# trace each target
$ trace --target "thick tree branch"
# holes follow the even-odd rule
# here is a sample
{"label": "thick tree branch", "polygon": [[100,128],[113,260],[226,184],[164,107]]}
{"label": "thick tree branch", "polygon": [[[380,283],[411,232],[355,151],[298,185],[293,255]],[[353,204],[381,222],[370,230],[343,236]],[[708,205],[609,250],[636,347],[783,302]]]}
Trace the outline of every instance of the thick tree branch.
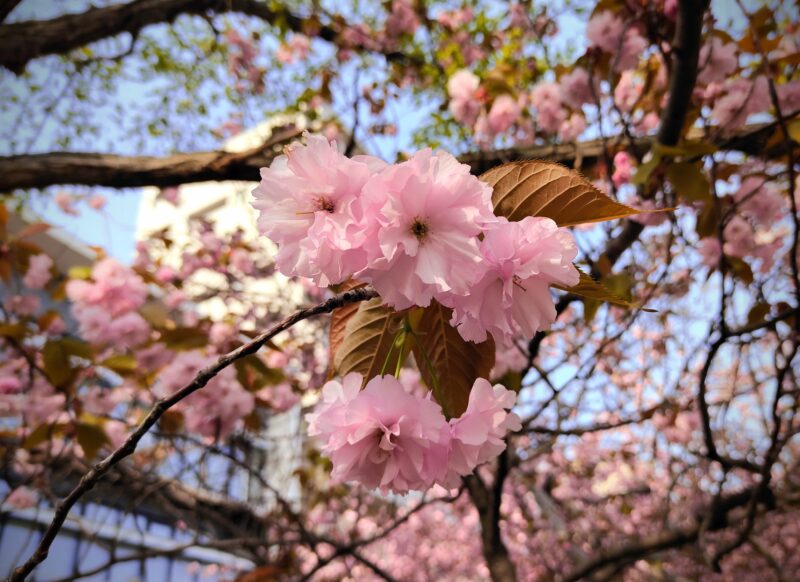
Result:
{"label": "thick tree branch", "polygon": [[[240,13],[259,18],[268,23],[281,23],[290,30],[311,34],[326,41],[335,41],[339,35],[339,29],[323,25],[293,13],[287,8],[274,3],[256,0],[135,0],[131,2],[92,9],[78,14],[68,14],[54,19],[42,21],[27,21],[0,26],[0,65],[18,74],[22,72],[30,61],[39,57],[55,54],[64,54],[93,42],[125,33],[135,35],[148,25],[172,22],[181,14],[201,15],[211,12],[220,13],[231,12]],[[384,53],[388,60],[404,60],[404,55],[394,52]]]}
{"label": "thick tree branch", "polygon": [[[259,169],[269,165],[273,158],[280,153],[282,145],[298,137],[302,131],[292,128],[275,135],[264,145],[244,153],[214,152],[183,153],[164,157],[134,156],[121,156],[112,154],[60,152],[0,157],[0,193],[8,193],[15,189],[42,188],[54,185],[71,184],[120,188],[150,186],[165,187],[198,182],[235,180],[258,181]],[[479,174],[501,163],[524,159],[542,159],[556,161],[569,166],[590,166],[603,156],[603,144],[601,140],[592,140],[577,145],[541,146],[465,154],[459,160],[470,165],[474,174]],[[783,151],[764,149],[763,144],[776,130],[774,123],[764,126],[753,126],[745,128],[734,137],[718,144],[720,148],[727,148],[768,158],[783,155]],[[608,251],[612,261],[633,242],[629,234],[621,237]],[[651,145],[654,138],[642,138],[642,144]]]}
{"label": "thick tree branch", "polygon": [[482,551],[493,582],[517,582],[516,568],[503,541],[499,525],[500,521],[500,509],[503,486],[509,470],[508,456],[509,452],[505,450],[498,458],[498,465],[493,486],[489,487],[477,473],[467,476],[463,480],[472,501],[480,516]]}
{"label": "thick tree branch", "polygon": [[25,564],[17,568],[7,579],[13,582],[20,582],[28,576],[36,566],[46,559],[50,548],[68,515],[71,509],[86,492],[92,489],[103,476],[112,468],[135,451],[139,442],[167,410],[203,387],[221,371],[243,357],[255,353],[275,336],[303,320],[332,311],[347,304],[358,302],[378,296],[374,290],[367,288],[358,288],[336,296],[314,307],[299,310],[257,337],[252,341],[221,357],[215,363],[200,371],[191,382],[171,396],[159,400],[144,419],[122,445],[92,468],[56,507],[54,518],[43,535],[37,548]]}

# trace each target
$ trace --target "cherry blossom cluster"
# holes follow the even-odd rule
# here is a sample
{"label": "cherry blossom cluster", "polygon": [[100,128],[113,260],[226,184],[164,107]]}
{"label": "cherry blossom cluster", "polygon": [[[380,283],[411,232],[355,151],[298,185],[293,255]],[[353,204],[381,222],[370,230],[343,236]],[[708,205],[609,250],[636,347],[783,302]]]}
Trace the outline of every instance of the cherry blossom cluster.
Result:
{"label": "cherry blossom cluster", "polygon": [[72,302],[72,313],[78,322],[81,336],[93,343],[106,344],[113,342],[122,348],[131,348],[142,344],[148,339],[151,327],[136,310],[144,304],[149,292],[144,281],[133,271],[111,258],[105,258],[94,265],[91,275],[93,280],[72,280],[67,283],[66,290],[67,296]]}
{"label": "cherry blossom cluster", "polygon": [[315,412],[307,415],[310,436],[320,436],[324,443],[323,451],[332,461],[334,482],[357,481],[368,487],[401,493],[411,490],[424,490],[436,484],[449,488],[457,487],[461,476],[468,475],[480,464],[493,458],[505,449],[504,436],[508,430],[518,430],[521,426],[517,415],[509,411],[516,401],[516,394],[499,384],[492,386],[486,379],[478,378],[471,389],[467,410],[460,416],[447,422],[440,406],[433,400],[414,391],[412,384],[388,375],[373,377],[361,391],[363,376],[354,372],[345,376],[342,381],[329,381],[323,388],[323,401]]}
{"label": "cherry blossom cluster", "polygon": [[732,200],[737,206],[738,213],[734,214],[725,224],[722,235],[722,243],[719,237],[705,237],[700,240],[698,247],[703,263],[710,268],[718,268],[722,255],[741,259],[747,257],[758,261],[758,270],[763,273],[769,272],[779,257],[789,230],[785,224],[781,224],[781,219],[789,213],[788,203],[775,183],[766,181],[762,176],[748,176],[743,179],[738,189],[733,193]]}
{"label": "cherry blossom cluster", "polygon": [[[205,388],[179,403],[176,409],[183,413],[185,425],[189,431],[208,437],[225,438],[241,425],[241,420],[253,411],[255,404],[255,396],[243,388],[237,380],[235,369],[229,366],[211,379]],[[188,379],[195,377],[202,369],[216,361],[216,357],[211,355],[207,356],[198,351],[181,352],[160,372],[157,383],[153,386],[153,393],[158,397],[167,397],[185,386]]]}
{"label": "cherry blossom cluster", "polygon": [[529,336],[552,323],[556,314],[548,288],[553,284],[574,286],[580,277],[572,262],[578,251],[571,234],[546,217],[530,217],[515,223],[493,214],[490,187],[470,174],[469,167],[443,151],[422,150],[404,162],[391,165],[371,156],[346,157],[322,136],[309,136],[307,145],[293,145],[268,168],[261,169],[261,182],[253,192],[260,231],[279,246],[275,264],[284,275],[308,277],[323,288],[352,278],[372,284],[386,304],[398,310],[429,305],[433,299],[454,310],[451,322],[466,340],[484,341],[487,332],[503,343],[519,332]]}

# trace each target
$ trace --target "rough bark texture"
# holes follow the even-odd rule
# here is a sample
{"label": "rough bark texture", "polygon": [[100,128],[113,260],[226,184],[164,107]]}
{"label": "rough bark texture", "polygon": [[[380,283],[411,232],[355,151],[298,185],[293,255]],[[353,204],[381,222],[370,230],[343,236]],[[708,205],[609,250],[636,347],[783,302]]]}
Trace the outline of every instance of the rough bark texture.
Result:
{"label": "rough bark texture", "polygon": [[[49,20],[32,20],[0,26],[0,65],[16,73],[21,73],[30,61],[39,57],[55,54],[64,54],[93,42],[126,33],[136,36],[147,25],[172,22],[181,14],[200,15],[210,13],[236,12],[259,18],[268,23],[280,22],[287,28],[296,32],[308,33],[327,41],[335,40],[339,33],[337,29],[317,23],[293,13],[288,9],[275,3],[256,0],[136,0],[132,2],[91,9],[79,14],[69,14]],[[388,60],[408,60],[399,52],[384,52]],[[13,2],[0,4],[1,9],[7,4],[12,7]]]}
{"label": "rough bark texture", "polygon": [[[54,185],[74,184],[120,188],[148,186],[165,187],[212,180],[220,181],[231,180],[258,181],[260,168],[268,166],[274,157],[281,153],[282,146],[300,135],[300,130],[288,129],[276,134],[264,145],[244,153],[210,152],[182,153],[164,157],[136,156],[73,152],[60,152],[0,157],[0,193],[8,193],[14,189],[41,188]],[[603,159],[603,144],[601,140],[593,140],[574,145],[542,146],[472,153],[461,156],[459,160],[470,165],[476,175],[504,162],[528,159],[554,160],[570,167],[587,168]],[[783,148],[764,149],[764,144],[776,130],[774,123],[764,126],[750,127],[718,144],[722,148],[765,157],[784,156]],[[652,145],[653,138],[640,138],[639,143],[646,148]]]}
{"label": "rough bark texture", "polygon": [[464,478],[464,483],[472,502],[479,514],[481,527],[481,533],[482,551],[493,582],[516,582],[517,578],[516,568],[502,539],[500,528],[500,512],[502,493],[509,468],[508,450],[498,457],[497,469],[495,473],[495,480],[490,488],[477,473]]}

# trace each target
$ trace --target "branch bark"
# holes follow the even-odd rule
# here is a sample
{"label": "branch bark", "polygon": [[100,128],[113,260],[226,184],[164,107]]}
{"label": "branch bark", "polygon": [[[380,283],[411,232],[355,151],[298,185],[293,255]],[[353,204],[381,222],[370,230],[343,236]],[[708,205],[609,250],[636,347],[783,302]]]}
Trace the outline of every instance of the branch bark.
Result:
{"label": "branch bark", "polygon": [[[135,35],[148,25],[173,22],[180,14],[202,15],[211,12],[219,13],[234,12],[256,17],[268,23],[280,22],[292,31],[311,34],[326,41],[335,41],[339,35],[339,28],[315,23],[310,19],[302,17],[275,3],[255,0],[134,0],[128,3],[90,9],[80,14],[69,14],[45,21],[34,20],[8,24],[0,26],[0,65],[18,74],[24,71],[28,63],[35,58],[56,54],[64,54],[93,42],[125,33]],[[384,56],[389,60],[401,60],[405,58],[400,52],[384,52]]]}
{"label": "branch bark", "polygon": [[[0,193],[8,193],[15,189],[42,188],[55,185],[70,184],[124,188],[148,186],[165,187],[198,182],[235,180],[258,181],[259,169],[269,165],[285,143],[300,136],[301,132],[295,129],[289,129],[276,135],[263,145],[250,151],[236,154],[221,151],[209,152],[183,153],[165,157],[127,156],[94,153],[60,152],[0,157]],[[602,158],[604,145],[601,140],[592,140],[575,145],[541,146],[464,154],[459,160],[469,165],[476,175],[504,162],[526,159],[541,159],[559,162],[568,166],[575,166],[578,160],[583,167],[592,165]],[[718,144],[721,147],[769,158],[783,155],[783,151],[765,150],[762,144],[777,130],[774,124],[747,127],[734,137]],[[634,241],[627,235],[615,243],[622,248],[610,247],[609,258],[616,257]],[[642,147],[652,145],[654,138],[641,138]]]}
{"label": "branch bark", "polygon": [[338,295],[314,307],[299,310],[250,342],[219,358],[216,363],[200,371],[190,383],[169,397],[160,399],[134,431],[121,446],[102,460],[83,476],[80,481],[56,507],[54,518],[44,533],[35,551],[23,565],[15,569],[8,579],[11,582],[21,582],[42,562],[47,558],[51,546],[72,508],[85,493],[92,489],[105,474],[116,465],[135,451],[139,442],[167,410],[203,387],[221,371],[239,359],[255,353],[275,336],[303,320],[332,311],[347,304],[359,302],[378,296],[374,290],[366,288],[358,288]]}
{"label": "branch bark", "polygon": [[499,525],[501,500],[505,479],[508,474],[508,449],[498,457],[498,466],[494,483],[492,487],[488,486],[477,473],[467,476],[463,480],[472,501],[480,516],[482,551],[493,582],[516,582],[517,578],[516,568],[503,541]]}

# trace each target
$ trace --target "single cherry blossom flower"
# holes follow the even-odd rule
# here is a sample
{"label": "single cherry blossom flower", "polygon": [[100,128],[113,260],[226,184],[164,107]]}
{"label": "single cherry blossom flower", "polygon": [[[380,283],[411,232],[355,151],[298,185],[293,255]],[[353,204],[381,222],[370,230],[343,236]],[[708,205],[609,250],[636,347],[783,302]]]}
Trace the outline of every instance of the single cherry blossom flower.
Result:
{"label": "single cherry blossom flower", "polygon": [[534,333],[549,326],[556,318],[555,307],[549,288],[552,284],[571,286],[578,284],[579,273],[572,263],[577,254],[577,246],[568,230],[559,228],[552,219],[541,217],[526,217],[521,221],[512,223],[501,217],[487,229],[480,248],[483,259],[480,276],[467,296],[448,296],[441,298],[444,304],[454,309],[451,324],[455,326],[465,340],[483,342],[489,332],[497,342],[510,342],[517,333],[532,338]]}
{"label": "single cherry blossom flower", "polygon": [[364,188],[365,220],[375,223],[375,234],[366,241],[370,263],[366,269],[356,274],[357,279],[372,283],[386,303],[403,310],[414,305],[427,306],[433,298],[443,293],[469,294],[480,260],[477,236],[486,224],[494,220],[491,203],[491,188],[470,174],[469,166],[459,163],[452,155],[427,149],[419,152],[407,161],[390,167],[375,176]]}

